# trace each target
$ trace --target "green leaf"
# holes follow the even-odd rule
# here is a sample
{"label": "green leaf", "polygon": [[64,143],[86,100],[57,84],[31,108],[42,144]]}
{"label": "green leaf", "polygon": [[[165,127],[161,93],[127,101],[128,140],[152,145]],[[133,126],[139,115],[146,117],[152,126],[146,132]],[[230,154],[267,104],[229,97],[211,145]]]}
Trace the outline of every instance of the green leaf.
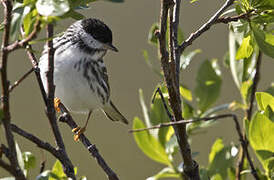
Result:
{"label": "green leaf", "polygon": [[220,175],[222,174],[216,174],[212,176],[211,179],[212,180],[223,180],[222,176]]}
{"label": "green leaf", "polygon": [[36,9],[33,9],[31,12],[26,15],[23,21],[23,25],[25,34],[25,36],[28,36],[32,31],[33,30],[36,19],[36,18],[38,14]]}
{"label": "green leaf", "polygon": [[36,6],[38,13],[44,16],[61,16],[63,15],[70,10],[70,5],[68,1],[69,0],[39,0],[36,2]]}
{"label": "green leaf", "polygon": [[81,178],[80,176],[80,180],[87,180],[87,177],[86,176],[82,176]]}
{"label": "green leaf", "polygon": [[183,113],[182,111],[182,115],[184,119],[188,119],[193,118],[194,114],[194,110],[193,107],[188,103],[189,102],[183,101],[182,107]]}
{"label": "green leaf", "polygon": [[274,111],[274,97],[271,95],[265,92],[256,92],[256,98],[259,109],[260,110],[265,110],[267,106],[269,106],[273,109],[271,110]]}
{"label": "green leaf", "polygon": [[274,96],[274,83],[272,82],[270,86],[271,87],[269,87],[264,91],[267,93],[272,94],[270,95]]}
{"label": "green leaf", "polygon": [[182,97],[189,101],[192,101],[192,94],[190,90],[185,87],[181,85],[180,88],[180,93]]}
{"label": "green leaf", "polygon": [[80,20],[85,18],[86,17],[82,14],[76,11],[72,10],[71,10],[67,13],[67,17],[68,16],[76,20]]}
{"label": "green leaf", "polygon": [[162,72],[155,67],[155,64],[154,66],[150,60],[149,55],[147,50],[143,50],[143,56],[145,60],[145,61],[149,68],[153,70],[154,73],[158,75],[162,78],[163,76]]}
{"label": "green leaf", "polygon": [[274,9],[274,4],[273,0],[253,0],[252,2],[251,0],[251,5],[256,8],[261,8],[259,9],[265,8]]}
{"label": "green leaf", "polygon": [[59,177],[53,173],[49,170],[47,170],[43,172],[36,177],[36,180],[49,180],[50,179],[55,180],[59,180]]}
{"label": "green leaf", "polygon": [[214,60],[210,62],[210,61],[207,60],[203,62],[198,71],[198,74],[196,78],[196,82],[197,84],[194,92],[197,98],[198,106],[199,110],[202,112],[206,111],[210,106],[214,104],[218,97],[220,93],[221,85],[222,82],[220,74],[220,70],[218,69],[217,62]]}
{"label": "green leaf", "polygon": [[[150,121],[152,125],[157,125],[161,123],[168,122],[170,121],[160,95],[158,92],[155,96],[154,100],[150,107],[149,115]],[[164,147],[166,143],[170,138],[172,134],[170,134],[170,132],[174,132],[168,127],[164,127],[157,130],[154,130],[152,131],[159,135],[154,137],[158,138],[158,139],[163,146]],[[168,111],[171,112],[171,109],[168,104],[168,97],[167,90],[165,86],[161,86],[157,85],[153,93],[152,99],[158,88],[158,86],[163,94],[165,102],[168,107]]]}
{"label": "green leaf", "polygon": [[[155,161],[166,165],[170,165],[171,164],[165,151],[165,150],[159,141],[154,137],[147,132],[149,131],[141,131],[143,132],[138,132],[134,133],[134,138],[139,148],[150,158]],[[135,129],[146,128],[146,127],[142,121],[137,117],[135,117],[133,121],[133,129]]]}
{"label": "green leaf", "polygon": [[16,2],[13,7],[12,18],[11,22],[10,37],[12,41],[18,39],[20,33],[20,29],[22,25],[24,17],[30,12],[31,8],[28,6],[23,6],[23,4],[21,3]]}
{"label": "green leaf", "polygon": [[0,180],[16,180],[15,177],[3,177],[5,178],[0,178]]}
{"label": "green leaf", "polygon": [[209,155],[209,163],[212,163],[217,153],[223,149],[224,147],[222,140],[223,139],[217,139],[212,146],[211,151]]}
{"label": "green leaf", "polygon": [[143,93],[142,89],[139,89],[139,100],[141,105],[144,118],[146,126],[149,127],[150,127],[154,124],[151,124],[149,116],[147,107],[144,101]]}
{"label": "green leaf", "polygon": [[274,127],[274,122],[272,121],[266,116],[265,115],[258,112],[257,112],[252,119],[249,126],[249,138],[251,146],[257,151],[257,150],[261,150],[274,151],[274,142],[273,144],[274,135],[273,131]]}
{"label": "green leaf", "polygon": [[173,169],[169,167],[165,167],[167,168],[162,169],[160,172],[153,176],[146,179],[147,180],[157,180],[163,178],[180,178],[180,174]]}
{"label": "green leaf", "polygon": [[185,54],[182,54],[180,58],[180,68],[184,69],[188,68],[187,67],[190,63],[194,56],[198,54],[199,53],[201,53],[201,50],[199,49],[197,49],[195,50]]}
{"label": "green leaf", "polygon": [[[181,44],[184,40],[185,39],[184,34],[181,28],[179,26],[177,35],[178,37],[177,38],[178,44]],[[194,51],[195,51],[195,50],[194,49]]]}
{"label": "green leaf", "polygon": [[236,179],[235,170],[232,166],[230,169],[229,167],[227,173],[228,171],[228,175],[229,179],[232,179],[230,180],[235,179]]}
{"label": "green leaf", "polygon": [[36,159],[34,155],[30,152],[24,152],[23,155],[23,157],[25,168],[26,169],[28,170],[32,168],[35,168],[36,163]]}
{"label": "green leaf", "polygon": [[158,23],[154,23],[151,27],[149,31],[148,40],[149,43],[153,45],[157,46],[158,42],[158,40],[156,36],[155,35],[156,30],[159,30],[159,24]]}
{"label": "green leaf", "polygon": [[[63,170],[61,162],[58,160],[57,159],[54,165],[53,164],[52,170],[51,172],[57,176],[59,178],[65,178],[66,176],[66,175]],[[55,180],[54,178],[50,177],[49,180]]]}
{"label": "green leaf", "polygon": [[259,28],[253,23],[251,23],[252,30],[256,41],[259,47],[262,52],[271,57],[274,58],[274,35],[265,31],[264,31]]}
{"label": "green leaf", "polygon": [[241,45],[238,50],[236,54],[236,60],[244,59],[245,58],[249,58],[252,54],[254,50],[252,43],[251,36],[252,35],[248,35],[248,36],[244,38]]}
{"label": "green leaf", "polygon": [[[268,117],[261,113],[257,112],[253,118],[250,124],[249,133],[249,137],[250,143],[254,150],[258,158],[262,164],[265,170],[269,177],[270,177],[271,171],[273,174],[274,156],[274,147],[273,140],[274,136],[273,131],[274,125],[274,121],[269,119]],[[267,109],[271,111],[270,107]],[[273,117],[273,111],[272,113],[272,119]]]}
{"label": "green leaf", "polygon": [[199,172],[201,180],[209,180],[210,178],[208,174],[208,172],[206,168],[201,167],[199,170]]}
{"label": "green leaf", "polygon": [[191,0],[190,2],[191,4],[199,1],[200,0]]}
{"label": "green leaf", "polygon": [[201,113],[201,117],[207,117],[211,115],[220,111],[227,110],[231,108],[231,103],[227,103],[229,104],[222,104],[209,109],[205,112],[202,114]]}
{"label": "green leaf", "polygon": [[248,104],[248,100],[251,88],[253,83],[252,80],[248,80],[248,81],[243,82],[241,86],[240,93],[241,91],[242,99],[243,99],[245,104]]}
{"label": "green leaf", "polygon": [[169,139],[165,145],[165,149],[167,154],[169,155],[169,158],[172,162],[173,160],[174,155],[178,152],[179,148],[179,147],[176,135],[174,134],[174,130],[172,126],[172,130],[170,127],[171,132],[170,130],[171,133],[170,134],[172,135]]}
{"label": "green leaf", "polygon": [[236,61],[236,57],[237,41],[237,34],[230,30],[229,33],[229,67],[230,67],[233,79],[237,87],[240,89],[242,80],[243,72],[243,61]]}
{"label": "green leaf", "polygon": [[22,153],[17,142],[15,142],[16,151],[18,163],[21,169],[21,170],[25,172],[24,160],[23,159]]}
{"label": "green leaf", "polygon": [[3,22],[1,23],[0,24],[0,32],[4,30],[4,22]]}
{"label": "green leaf", "polygon": [[[217,179],[221,177],[221,179],[226,179],[228,175],[228,168],[232,167],[233,165],[234,158],[231,154],[231,146],[224,146],[222,139],[217,139],[213,145],[209,156],[209,164],[208,173],[210,176],[211,177],[215,175]],[[220,176],[220,177],[217,175],[218,173]]]}

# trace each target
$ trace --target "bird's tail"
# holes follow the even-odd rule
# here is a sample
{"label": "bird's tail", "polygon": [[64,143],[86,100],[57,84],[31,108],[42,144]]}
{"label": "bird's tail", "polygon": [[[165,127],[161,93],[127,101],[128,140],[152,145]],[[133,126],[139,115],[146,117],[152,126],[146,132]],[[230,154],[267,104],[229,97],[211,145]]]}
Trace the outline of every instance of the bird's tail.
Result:
{"label": "bird's tail", "polygon": [[103,110],[108,118],[113,121],[121,121],[126,124],[128,124],[128,121],[127,120],[119,111],[114,105],[111,100],[109,104],[108,102],[103,108]]}

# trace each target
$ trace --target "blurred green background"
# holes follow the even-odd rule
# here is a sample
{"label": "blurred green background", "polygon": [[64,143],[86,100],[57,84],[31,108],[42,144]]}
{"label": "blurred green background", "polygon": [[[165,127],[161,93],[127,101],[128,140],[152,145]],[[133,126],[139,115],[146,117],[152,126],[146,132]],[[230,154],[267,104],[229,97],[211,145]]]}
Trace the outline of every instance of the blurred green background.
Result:
{"label": "blurred green background", "polygon": [[[125,3],[111,3],[103,1],[92,3],[89,9],[81,12],[87,17],[95,17],[104,21],[113,30],[113,43],[119,49],[119,53],[109,52],[104,59],[108,69],[112,98],[119,109],[131,122],[135,115],[143,118],[139,101],[138,89],[142,88],[148,106],[154,89],[160,81],[159,77],[150,70],[146,64],[142,55],[142,50],[147,49],[153,62],[160,67],[157,57],[157,48],[150,46],[147,42],[148,31],[151,25],[159,19],[160,2],[151,0],[125,0]],[[153,175],[164,167],[152,161],[142,153],[135,143],[132,134],[128,133],[132,124],[126,126],[120,123],[114,123],[108,120],[102,112],[98,111],[93,114],[85,135],[98,147],[100,152],[112,169],[117,173],[121,180],[141,180]],[[190,89],[194,89],[196,73],[199,65],[204,59],[218,58],[222,71],[223,82],[221,96],[216,104],[227,103],[240,97],[229,71],[223,67],[223,57],[228,48],[228,25],[219,24],[214,26],[194,43],[188,50],[200,48],[203,52],[196,56],[187,69],[182,74],[181,79]],[[33,74],[11,93],[11,112],[12,122],[24,129],[53,144],[54,140],[49,124],[44,112],[44,106],[34,74]],[[193,137],[191,147],[193,152],[200,152],[195,159],[201,166],[207,165],[208,155],[212,144],[217,137],[222,137],[228,145],[231,141],[238,142],[233,123],[228,119],[219,122],[211,128],[207,128],[205,133]],[[68,153],[75,166],[78,166],[78,175],[85,175],[90,179],[107,179],[101,169],[80,142],[74,142],[71,130],[64,124],[60,123],[60,127]],[[186,37],[207,21],[224,2],[203,0],[192,4],[188,1],[182,1],[180,26]],[[19,50],[9,56],[8,72],[11,82],[15,81],[24,73],[30,69],[31,65],[24,51]],[[22,151],[31,151],[36,155],[38,165],[42,159],[46,159],[46,169],[51,168],[55,160],[50,154],[43,152],[33,144],[16,135],[16,139],[20,146]],[[274,63],[270,58],[263,56],[261,79],[259,86],[259,91],[267,88],[273,80]],[[55,32],[63,32],[74,20],[70,19],[57,24]],[[86,117],[81,115],[73,115],[78,124],[83,125]],[[0,141],[5,143],[3,127],[0,127]],[[37,167],[30,175],[33,180],[39,171]],[[0,168],[0,178],[9,175]],[[42,44],[34,46],[36,50],[42,51]],[[3,8],[1,7],[0,21],[3,20]],[[40,34],[40,39],[46,35],[43,30]],[[177,155],[179,163],[182,158]]]}

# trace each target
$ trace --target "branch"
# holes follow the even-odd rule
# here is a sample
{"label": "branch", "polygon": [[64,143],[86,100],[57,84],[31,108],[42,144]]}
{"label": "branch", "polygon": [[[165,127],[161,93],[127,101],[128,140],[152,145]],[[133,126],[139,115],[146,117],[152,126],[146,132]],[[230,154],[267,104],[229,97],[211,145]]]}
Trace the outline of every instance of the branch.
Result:
{"label": "branch", "polygon": [[[26,180],[24,179],[26,179],[22,171],[19,166],[16,152],[15,143],[13,135],[11,131],[10,123],[11,119],[10,115],[9,96],[9,83],[7,75],[7,66],[8,56],[9,52],[5,49],[8,45],[9,43],[10,29],[12,14],[12,2],[9,0],[2,0],[1,2],[4,7],[4,29],[2,43],[1,48],[2,46],[1,53],[1,62],[0,66],[1,72],[1,84],[2,88],[1,93],[2,99],[1,106],[3,109],[3,116],[2,120],[4,127],[5,131],[5,135],[10,153],[9,160],[11,165],[10,166],[13,170],[15,174],[13,175],[18,179]],[[4,165],[3,163],[2,161],[2,165]]]}
{"label": "branch", "polygon": [[190,46],[194,40],[198,38],[200,36],[205,32],[209,30],[211,26],[215,24],[218,20],[218,19],[227,8],[231,6],[234,2],[234,0],[227,0],[224,4],[210,19],[195,32],[193,33],[180,45],[178,50],[180,54],[182,54],[186,47]]}
{"label": "branch", "polygon": [[38,66],[38,62],[32,50],[32,49],[31,45],[27,45],[26,48],[27,54],[34,70],[36,77],[40,90],[43,99],[45,104],[47,104],[47,95],[44,88],[40,74],[40,70]]}
{"label": "branch", "polygon": [[11,174],[11,175],[16,177],[19,175],[17,173],[12,166],[8,164],[4,161],[1,159],[0,160],[0,167],[1,167]]}
{"label": "branch", "polygon": [[52,39],[53,35],[53,26],[52,24],[48,24],[46,30],[47,28],[47,37],[48,39],[47,43],[48,51],[47,49],[48,57],[48,70],[46,76],[47,74],[47,90],[48,94],[46,104],[46,113],[48,117],[50,124],[52,130],[56,141],[58,150],[61,154],[62,159],[60,160],[63,165],[64,171],[69,178],[75,179],[74,169],[73,165],[68,156],[66,152],[65,146],[58,126],[57,121],[54,105],[54,98],[55,86],[53,80],[54,72],[53,74],[54,66],[54,51]]}
{"label": "branch", "polygon": [[160,96],[166,112],[168,116],[170,119],[170,121],[174,121],[174,118],[170,112],[169,113],[168,107],[165,101],[164,97],[160,88],[158,87],[156,91],[155,92],[155,93],[152,99],[152,101],[153,105],[157,94],[158,92]]}
{"label": "branch", "polygon": [[21,136],[27,139],[35,144],[40,148],[45,150],[49,152],[58,159],[60,158],[60,154],[58,152],[52,145],[47,142],[45,142],[39,139],[39,138],[32,134],[25,131],[14,124],[11,124],[11,127],[12,131]]}
{"label": "branch", "polygon": [[[157,36],[159,43],[159,48],[161,61],[161,65],[164,73],[165,80],[167,87],[169,95],[169,102],[175,118],[172,120],[177,121],[182,119],[181,101],[180,97],[179,88],[179,67],[180,55],[178,49],[177,35],[178,29],[179,20],[180,0],[174,0],[176,1],[168,0],[162,0],[161,3],[160,26],[160,32],[157,32],[156,36]],[[199,179],[199,167],[196,162],[192,160],[191,154],[191,150],[189,144],[187,140],[186,128],[185,124],[181,124],[181,125],[174,128],[175,133],[179,146],[180,152],[182,156],[184,164],[184,173],[191,179]],[[169,54],[167,53],[166,46],[166,33],[168,10],[169,12],[169,36]]]}
{"label": "branch", "polygon": [[23,76],[12,85],[9,87],[9,92],[11,93],[13,90],[15,88],[25,79],[34,71],[34,68],[31,68],[30,70],[26,72]]}
{"label": "branch", "polygon": [[[79,137],[79,138],[82,143],[96,160],[100,167],[103,169],[107,176],[109,180],[119,180],[118,176],[115,173],[108,165],[100,154],[98,150],[95,145],[90,143],[89,139],[83,134],[82,133]],[[59,120],[62,122],[64,122],[68,125],[69,125],[71,129],[78,127],[78,126],[73,119],[66,107],[61,103],[59,103],[59,106],[58,106],[63,114],[60,118]]]}
{"label": "branch", "polygon": [[255,98],[255,94],[257,90],[258,85],[260,78],[260,70],[262,58],[262,53],[260,50],[259,52],[256,64],[255,74],[252,87],[250,96],[250,100],[249,107],[246,112],[247,114],[246,116],[249,121],[251,120],[253,107],[254,102]]}
{"label": "branch", "polygon": [[37,34],[40,30],[40,20],[37,19],[34,25],[34,29],[33,30],[25,39],[18,41],[17,41],[10,45],[5,48],[5,50],[9,51],[10,52],[15,50],[19,48],[25,47],[28,43],[30,41],[34,39],[35,37],[36,39]]}
{"label": "branch", "polygon": [[[171,122],[163,123],[153,126],[145,128],[135,129],[129,131],[130,133],[141,132],[147,130],[163,128],[163,127],[176,126],[183,124],[193,123],[201,121],[205,121],[221,119],[229,117],[233,117],[237,115],[231,114],[222,114],[224,115],[220,115],[211,117],[198,118],[194,119],[182,120],[174,122]],[[240,124],[238,122],[238,120],[236,124]],[[238,130],[238,125],[237,128]]]}
{"label": "branch", "polygon": [[256,10],[251,10],[245,13],[242,13],[242,14],[230,17],[222,17],[218,18],[215,22],[215,24],[220,23],[222,23],[227,24],[231,22],[235,22],[241,19],[249,20],[250,17],[254,15],[256,15],[252,13]]}

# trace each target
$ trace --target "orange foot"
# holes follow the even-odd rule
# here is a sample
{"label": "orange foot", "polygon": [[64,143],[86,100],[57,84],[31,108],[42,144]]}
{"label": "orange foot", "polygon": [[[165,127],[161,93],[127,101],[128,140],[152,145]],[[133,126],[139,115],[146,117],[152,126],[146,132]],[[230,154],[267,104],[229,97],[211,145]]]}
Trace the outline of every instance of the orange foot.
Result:
{"label": "orange foot", "polygon": [[61,100],[60,99],[56,97],[55,99],[54,97],[54,107],[56,111],[56,112],[60,112],[61,111],[59,107],[59,105],[61,102]]}
{"label": "orange foot", "polygon": [[72,132],[76,133],[74,135],[74,141],[77,141],[75,142],[79,141],[80,135],[84,133],[86,129],[85,127],[81,128],[82,127],[77,127],[73,129],[72,128]]}

